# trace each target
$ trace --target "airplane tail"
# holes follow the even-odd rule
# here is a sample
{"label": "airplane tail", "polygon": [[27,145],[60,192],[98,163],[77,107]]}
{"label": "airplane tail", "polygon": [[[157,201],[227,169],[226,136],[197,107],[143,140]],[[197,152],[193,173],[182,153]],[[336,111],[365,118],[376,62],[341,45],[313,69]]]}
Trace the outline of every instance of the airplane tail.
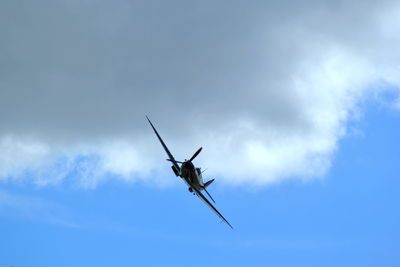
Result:
{"label": "airplane tail", "polygon": [[211,184],[215,179],[212,179],[208,181],[204,184],[204,188],[205,188]]}
{"label": "airplane tail", "polygon": [[215,201],[209,193],[206,188],[208,186],[216,179],[212,179],[210,180],[204,184],[203,188],[206,193],[215,204]]}

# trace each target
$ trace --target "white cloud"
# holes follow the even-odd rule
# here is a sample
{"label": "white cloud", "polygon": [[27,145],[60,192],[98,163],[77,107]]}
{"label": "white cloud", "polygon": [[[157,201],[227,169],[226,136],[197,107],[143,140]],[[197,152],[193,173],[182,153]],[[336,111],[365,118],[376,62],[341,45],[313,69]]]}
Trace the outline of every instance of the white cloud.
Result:
{"label": "white cloud", "polygon": [[9,136],[4,136],[0,141],[0,177],[6,177],[17,176],[24,171],[27,167],[36,167],[42,163],[49,155],[50,149],[46,144],[41,143],[34,140],[23,140],[15,137]]}
{"label": "white cloud", "polygon": [[106,2],[50,2],[43,6],[24,3],[25,17],[31,23],[23,23],[13,7],[3,3],[0,30],[5,41],[0,44],[3,59],[0,65],[0,117],[2,124],[0,130],[0,179],[30,179],[41,185],[68,181],[73,175],[81,186],[91,187],[106,179],[115,178],[130,182],[138,180],[161,183],[160,175],[169,171],[162,149],[144,118],[148,113],[178,160],[188,158],[200,145],[205,148],[195,162],[209,168],[206,175],[219,178],[228,184],[261,185],[293,178],[308,179],[323,176],[330,166],[339,140],[345,136],[348,122],[360,112],[360,103],[371,93],[377,94],[389,89],[375,84],[391,84],[390,88],[398,94],[400,86],[399,20],[400,6],[393,1],[375,2],[354,1],[350,4],[333,4],[329,1],[311,1],[297,5],[283,1],[252,5],[209,3],[187,5],[177,2],[151,4],[119,0],[110,7]]}

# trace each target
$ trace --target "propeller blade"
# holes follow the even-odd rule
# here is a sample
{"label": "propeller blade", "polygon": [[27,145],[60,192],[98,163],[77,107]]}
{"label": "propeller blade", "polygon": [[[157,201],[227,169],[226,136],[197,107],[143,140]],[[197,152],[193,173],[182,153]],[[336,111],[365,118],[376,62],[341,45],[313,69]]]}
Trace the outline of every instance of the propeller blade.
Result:
{"label": "propeller blade", "polygon": [[[184,162],[178,161],[175,160],[175,162],[183,164],[182,163]],[[173,162],[173,161],[169,159],[165,159],[168,161]]]}
{"label": "propeller blade", "polygon": [[201,146],[190,159],[189,162],[190,162],[195,159],[200,152],[201,152],[202,148]]}

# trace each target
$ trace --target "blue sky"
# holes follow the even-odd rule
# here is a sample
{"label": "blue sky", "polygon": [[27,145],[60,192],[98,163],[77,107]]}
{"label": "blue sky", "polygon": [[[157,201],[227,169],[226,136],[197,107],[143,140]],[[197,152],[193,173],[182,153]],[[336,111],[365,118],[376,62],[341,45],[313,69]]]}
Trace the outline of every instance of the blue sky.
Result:
{"label": "blue sky", "polygon": [[[307,182],[289,181],[259,189],[247,189],[214,185],[210,190],[216,198],[218,207],[234,226],[234,231],[222,223],[196,198],[187,192],[183,184],[165,188],[157,188],[140,184],[125,184],[118,182],[108,182],[94,189],[84,189],[69,187],[32,187],[26,184],[2,183],[2,192],[15,196],[16,203],[8,205],[3,203],[0,207],[2,238],[0,249],[1,266],[108,266],[112,265],[125,266],[139,265],[146,266],[170,265],[175,266],[241,266],[245,264],[257,266],[396,266],[400,263],[398,242],[400,217],[397,211],[400,198],[399,165],[399,113],[389,108],[369,103],[364,117],[353,125],[363,134],[348,137],[342,140],[330,172],[320,180]],[[162,179],[176,179],[171,173]]]}
{"label": "blue sky", "polygon": [[[119,0],[58,0],[22,1],[5,0],[0,2],[0,253],[0,266],[107,266],[111,265],[234,266],[398,266],[399,215],[396,208],[398,204],[400,79],[400,3],[394,0],[345,2],[325,0],[308,0],[300,2],[271,0],[248,3],[243,1]],[[173,175],[165,154],[144,116],[148,115],[178,161],[188,158],[202,145],[203,150],[195,160],[196,165],[207,169],[204,176],[217,179],[210,187],[218,209],[236,228],[232,231],[226,226]]]}

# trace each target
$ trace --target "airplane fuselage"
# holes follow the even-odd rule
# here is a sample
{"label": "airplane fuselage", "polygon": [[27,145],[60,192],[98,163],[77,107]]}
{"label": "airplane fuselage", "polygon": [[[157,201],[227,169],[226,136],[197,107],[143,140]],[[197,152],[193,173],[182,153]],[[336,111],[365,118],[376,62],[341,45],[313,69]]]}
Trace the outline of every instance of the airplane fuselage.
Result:
{"label": "airplane fuselage", "polygon": [[182,163],[180,171],[180,175],[183,179],[187,179],[192,184],[199,190],[202,190],[204,186],[201,175],[200,168],[195,168],[194,164],[193,163],[189,161],[186,161]]}

